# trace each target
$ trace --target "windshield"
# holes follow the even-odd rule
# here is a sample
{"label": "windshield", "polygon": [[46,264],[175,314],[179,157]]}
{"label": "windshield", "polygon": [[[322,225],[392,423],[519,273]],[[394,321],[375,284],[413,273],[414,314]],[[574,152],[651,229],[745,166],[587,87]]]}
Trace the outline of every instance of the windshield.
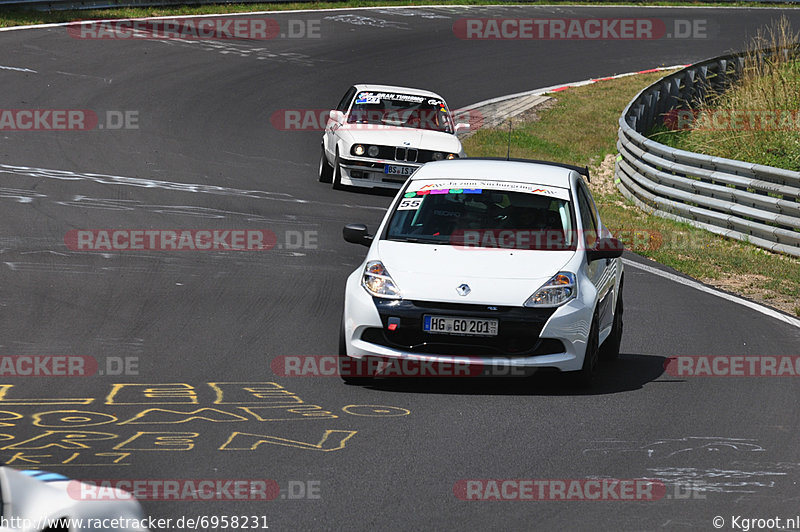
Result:
{"label": "windshield", "polygon": [[390,240],[471,247],[538,250],[574,250],[576,240],[568,189],[520,183],[455,180],[412,181],[394,211],[384,238]]}
{"label": "windshield", "polygon": [[356,98],[347,119],[348,124],[369,124],[409,128],[425,129],[449,133],[453,132],[452,121],[448,110],[444,101],[438,98],[431,98],[406,94],[375,92],[362,92],[357,94]]}

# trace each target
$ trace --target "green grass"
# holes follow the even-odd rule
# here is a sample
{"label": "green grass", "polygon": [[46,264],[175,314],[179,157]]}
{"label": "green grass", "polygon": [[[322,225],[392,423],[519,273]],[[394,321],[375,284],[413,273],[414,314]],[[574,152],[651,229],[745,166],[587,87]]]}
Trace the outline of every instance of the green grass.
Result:
{"label": "green grass", "polygon": [[[660,124],[647,134],[651,139],[673,147],[694,152],[757,163],[796,171],[800,170],[800,93],[800,62],[792,62],[773,66],[768,76],[745,80],[723,94],[698,106],[698,113],[691,129],[678,131]],[[730,116],[742,116],[740,123],[729,125]]]}
{"label": "green grass", "polygon": [[[598,165],[605,155],[615,150],[618,122],[622,110],[642,87],[663,77],[664,73],[653,73],[602,82],[553,94],[558,101],[557,105],[543,112],[539,120],[531,122],[512,121],[511,156],[545,159],[574,164],[594,166]],[[465,147],[468,154],[475,156],[506,156],[508,136],[507,125],[495,130],[481,131],[466,140]]]}
{"label": "green grass", "polygon": [[[792,46],[800,36],[791,29],[788,19],[784,17],[771,26],[759,32],[750,44],[742,75],[732,86],[722,93],[711,92],[705,100],[691,103],[696,115],[692,123],[682,124],[688,129],[675,131],[661,124],[648,134],[650,138],[673,147],[690,151],[800,171],[800,71],[800,61],[778,55],[766,61],[758,60],[757,50],[765,48],[782,48]],[[739,117],[733,122],[731,117]]]}
{"label": "green grass", "polygon": [[[665,74],[658,73],[627,77],[570,89],[552,95],[558,100],[551,108],[538,111],[539,120],[514,119],[511,155],[515,157],[551,160],[593,167],[591,186],[604,223],[626,242],[627,248],[698,279],[791,313],[800,315],[800,260],[771,253],[750,244],[724,238],[692,226],[648,214],[636,208],[621,195],[613,184],[613,176],[609,167],[614,155],[619,116],[624,108],[640,90]],[[507,122],[492,130],[480,130],[463,142],[470,156],[505,156],[507,147]]]}
{"label": "green grass", "polygon": [[[65,22],[76,20],[129,18],[227,13],[237,13],[255,11],[272,11],[320,9],[360,7],[414,6],[437,4],[442,5],[496,5],[498,0],[440,0],[433,2],[422,0],[394,0],[372,1],[352,0],[340,2],[292,2],[270,3],[224,3],[209,5],[191,5],[156,7],[139,7],[45,12],[7,7],[0,7],[0,27],[48,23]],[[709,7],[718,6],[753,7],[752,2],[655,1],[623,1],[614,3],[619,5],[678,6],[696,6]],[[548,5],[559,4],[557,0],[543,0],[541,1],[521,1],[515,3],[533,5]],[[569,2],[569,5],[595,5],[607,3],[599,0]],[[759,7],[780,7],[784,9],[796,6],[777,2],[773,4],[759,4]]]}

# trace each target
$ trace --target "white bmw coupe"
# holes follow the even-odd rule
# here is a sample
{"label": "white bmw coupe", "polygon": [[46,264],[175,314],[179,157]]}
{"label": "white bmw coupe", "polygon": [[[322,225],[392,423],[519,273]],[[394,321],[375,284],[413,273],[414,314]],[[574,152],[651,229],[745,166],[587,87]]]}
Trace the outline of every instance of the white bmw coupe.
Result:
{"label": "white bmw coupe", "polygon": [[319,181],[332,184],[337,189],[345,186],[399,188],[410,174],[425,163],[438,160],[462,158],[466,156],[455,131],[468,128],[469,124],[455,124],[444,98],[430,91],[393,86],[360,84],[350,87],[335,109],[330,111],[323,137],[319,165]]}

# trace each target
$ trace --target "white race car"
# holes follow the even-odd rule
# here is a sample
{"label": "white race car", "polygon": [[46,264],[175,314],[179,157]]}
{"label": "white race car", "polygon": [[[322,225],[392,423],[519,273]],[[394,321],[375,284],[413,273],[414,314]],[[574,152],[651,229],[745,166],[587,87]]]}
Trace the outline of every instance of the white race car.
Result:
{"label": "white race car", "polygon": [[332,183],[335,189],[345,186],[399,188],[410,174],[426,162],[466,157],[455,131],[470,127],[467,123],[455,124],[445,101],[440,95],[429,91],[394,86],[361,84],[350,87],[335,109],[330,111],[323,136],[319,166],[319,182]]}
{"label": "white race car", "polygon": [[374,236],[361,224],[344,226],[344,240],[370,246],[364,261],[347,279],[339,358],[341,375],[346,382],[363,382],[373,377],[375,368],[390,366],[397,376],[397,366],[408,367],[406,360],[421,364],[454,363],[483,368],[486,376],[513,369],[509,374],[529,374],[544,368],[573,373],[581,385],[591,385],[601,355],[617,357],[622,333],[623,247],[601,223],[589,190],[580,174],[588,176],[587,169],[553,163],[474,158],[430,163],[417,170],[398,193]]}
{"label": "white race car", "polygon": [[97,486],[87,485],[59,474],[36,470],[21,471],[3,465],[0,469],[0,496],[2,500],[2,517],[0,521],[0,532],[15,532],[66,531],[73,532],[95,530],[147,532],[147,520],[138,501],[127,492],[116,488],[109,488],[99,497],[86,497],[84,493],[98,493]]}

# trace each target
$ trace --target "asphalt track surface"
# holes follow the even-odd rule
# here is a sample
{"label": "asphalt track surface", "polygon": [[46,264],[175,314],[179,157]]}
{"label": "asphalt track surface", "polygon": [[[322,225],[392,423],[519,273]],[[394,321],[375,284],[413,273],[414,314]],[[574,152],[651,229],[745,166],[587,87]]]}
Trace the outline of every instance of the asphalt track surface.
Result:
{"label": "asphalt track surface", "polygon": [[[585,393],[554,377],[507,381],[395,381],[364,388],[343,385],[338,378],[283,377],[272,372],[271,361],[279,356],[336,354],[345,276],[362,260],[365,249],[341,241],[341,226],[350,221],[376,226],[390,197],[330,189],[315,180],[320,133],[278,131],[268,121],[276,109],[330,109],[350,84],[363,81],[426,87],[445,95],[452,107],[534,88],[665,65],[688,63],[741,47],[758,26],[781,14],[779,10],[701,9],[478,7],[270,14],[286,29],[289,20],[321,20],[320,38],[225,42],[97,41],[72,39],[62,27],[0,33],[0,66],[0,76],[2,108],[136,110],[139,129],[74,132],[2,132],[0,146],[0,342],[2,355],[89,356],[100,364],[92,377],[5,377],[0,402],[2,459],[17,467],[41,467],[84,479],[273,479],[284,491],[273,501],[144,501],[145,510],[154,517],[263,515],[271,530],[404,530],[489,529],[596,530],[712,529],[713,516],[732,517],[792,517],[800,513],[797,479],[800,472],[798,385],[794,378],[675,378],[663,372],[668,356],[799,355],[800,330],[755,311],[632,267],[626,268],[626,325],[620,360],[603,366],[600,385]],[[707,20],[708,38],[646,41],[463,41],[453,36],[453,21],[465,17],[648,17]],[[315,234],[316,246],[260,252],[78,252],[67,249],[64,238],[70,229],[269,229],[278,235]],[[667,483],[666,496],[658,501],[503,502],[458,500],[452,488],[462,479],[653,479]],[[138,364],[125,374],[111,375],[120,359]],[[295,499],[301,485],[312,489],[315,498]],[[785,12],[800,28],[800,12]]]}

